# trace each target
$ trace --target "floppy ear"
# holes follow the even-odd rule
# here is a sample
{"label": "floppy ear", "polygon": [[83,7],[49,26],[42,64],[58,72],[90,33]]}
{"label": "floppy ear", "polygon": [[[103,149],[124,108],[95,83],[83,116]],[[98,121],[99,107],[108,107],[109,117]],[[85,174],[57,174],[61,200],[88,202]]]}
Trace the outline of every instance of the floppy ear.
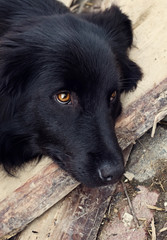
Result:
{"label": "floppy ear", "polygon": [[9,121],[9,123],[1,125],[0,134],[1,135],[0,142],[0,163],[2,163],[5,169],[8,173],[12,173],[12,172],[15,168],[20,166],[31,159],[35,158],[40,156],[38,149],[36,145],[33,137],[29,134],[25,132],[24,131],[24,130],[20,128],[19,124],[18,124],[13,120],[11,124]]}
{"label": "floppy ear", "polygon": [[7,55],[3,55],[3,59],[0,60],[0,63],[2,63],[2,67],[0,70],[0,76],[1,80],[0,85],[0,110],[1,114],[0,117],[0,163],[2,163],[5,169],[8,173],[12,173],[15,168],[32,159],[40,156],[40,152],[36,144],[36,136],[32,135],[30,130],[27,130],[25,124],[21,122],[21,119],[17,116],[16,112],[17,106],[20,101],[20,97],[27,83],[29,75],[30,68],[25,66],[24,58],[22,57],[21,52],[17,47],[12,49],[5,47],[3,54],[6,53]]}
{"label": "floppy ear", "polygon": [[113,5],[109,8],[102,12],[100,12],[89,14],[81,14],[82,17],[91,22],[103,28],[104,29],[109,42],[114,45],[113,47],[119,52],[121,47],[121,51],[126,51],[128,47],[131,47],[133,38],[132,33],[131,22],[128,18],[127,15],[123,14],[120,9],[115,5]]}
{"label": "floppy ear", "polygon": [[90,14],[82,14],[81,16],[85,19],[95,24],[100,27],[104,30],[104,36],[100,35],[100,36],[105,38],[108,42],[110,46],[116,57],[119,67],[121,71],[121,92],[123,91],[127,91],[131,90],[137,86],[137,83],[140,78],[141,80],[142,74],[140,68],[137,64],[130,60],[127,54],[129,49],[132,45],[133,40],[133,36],[131,22],[127,16],[126,14],[122,13],[118,6],[113,5],[108,9],[103,12],[94,13]]}

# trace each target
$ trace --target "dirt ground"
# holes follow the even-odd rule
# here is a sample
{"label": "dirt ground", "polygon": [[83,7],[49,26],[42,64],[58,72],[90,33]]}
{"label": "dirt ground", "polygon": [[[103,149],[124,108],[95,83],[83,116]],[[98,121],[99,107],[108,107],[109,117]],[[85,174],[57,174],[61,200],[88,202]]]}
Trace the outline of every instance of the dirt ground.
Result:
{"label": "dirt ground", "polygon": [[[134,146],[128,163],[126,176],[123,181],[128,195],[125,195],[125,189],[123,189],[122,184],[119,184],[107,212],[98,235],[98,240],[121,240],[126,239],[131,240],[135,239],[136,240],[166,240],[167,238],[167,164],[167,128],[165,122],[157,127],[155,136],[151,139],[151,130],[138,140]],[[129,205],[127,197],[128,197],[133,206]]]}

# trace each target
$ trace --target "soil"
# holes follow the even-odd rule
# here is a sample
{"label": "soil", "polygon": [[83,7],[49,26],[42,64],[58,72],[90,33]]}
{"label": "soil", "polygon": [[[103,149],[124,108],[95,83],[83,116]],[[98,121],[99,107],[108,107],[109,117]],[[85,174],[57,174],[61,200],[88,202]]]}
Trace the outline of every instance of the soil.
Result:
{"label": "soil", "polygon": [[[132,151],[130,155],[129,161],[127,165],[127,171],[133,174],[133,180],[129,180],[125,178],[123,180],[127,190],[128,195],[136,212],[137,219],[139,215],[138,212],[141,206],[145,204],[145,209],[142,210],[144,215],[148,209],[147,204],[152,206],[152,207],[156,206],[157,208],[155,210],[149,209],[151,215],[146,215],[141,222],[138,218],[140,227],[135,226],[131,223],[130,229],[141,232],[141,227],[145,233],[138,240],[152,240],[152,231],[151,222],[154,218],[154,223],[156,234],[156,240],[167,240],[167,170],[167,131],[166,124],[160,124],[157,128],[154,138],[150,138],[151,130],[144,134],[144,136],[140,138],[134,146]],[[123,215],[126,212],[132,213],[128,208],[127,197],[125,193],[121,183],[118,186],[104,219],[103,220],[98,236],[97,240],[120,240],[125,237],[125,233],[122,227]],[[138,201],[134,200],[137,196],[141,194],[141,186],[145,192],[142,198]],[[133,240],[135,236],[132,236],[130,230],[129,233],[127,228],[126,239]],[[116,236],[111,235],[111,229],[115,229],[115,225],[119,232]],[[155,193],[157,194],[157,198],[155,200]]]}

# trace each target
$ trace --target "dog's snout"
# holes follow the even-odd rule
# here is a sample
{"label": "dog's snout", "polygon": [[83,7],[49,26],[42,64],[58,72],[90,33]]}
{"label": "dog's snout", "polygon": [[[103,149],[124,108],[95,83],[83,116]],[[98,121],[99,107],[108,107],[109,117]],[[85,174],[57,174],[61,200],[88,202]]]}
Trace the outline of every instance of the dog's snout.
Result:
{"label": "dog's snout", "polygon": [[124,168],[123,164],[115,166],[109,163],[105,163],[101,165],[98,169],[98,173],[101,180],[105,182],[115,182],[121,177],[124,172]]}

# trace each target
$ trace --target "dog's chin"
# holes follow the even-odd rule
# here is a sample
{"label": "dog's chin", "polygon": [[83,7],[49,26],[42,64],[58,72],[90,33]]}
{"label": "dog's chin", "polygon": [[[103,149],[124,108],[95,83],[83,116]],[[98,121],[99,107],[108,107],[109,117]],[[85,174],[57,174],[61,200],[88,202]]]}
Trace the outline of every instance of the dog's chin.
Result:
{"label": "dog's chin", "polygon": [[104,186],[113,185],[117,183],[121,178],[122,176],[119,177],[119,178],[109,181],[103,181],[98,179],[94,179],[93,176],[88,177],[87,175],[86,178],[81,178],[79,177],[78,179],[78,176],[71,174],[76,180],[87,187],[91,188],[95,188]]}

